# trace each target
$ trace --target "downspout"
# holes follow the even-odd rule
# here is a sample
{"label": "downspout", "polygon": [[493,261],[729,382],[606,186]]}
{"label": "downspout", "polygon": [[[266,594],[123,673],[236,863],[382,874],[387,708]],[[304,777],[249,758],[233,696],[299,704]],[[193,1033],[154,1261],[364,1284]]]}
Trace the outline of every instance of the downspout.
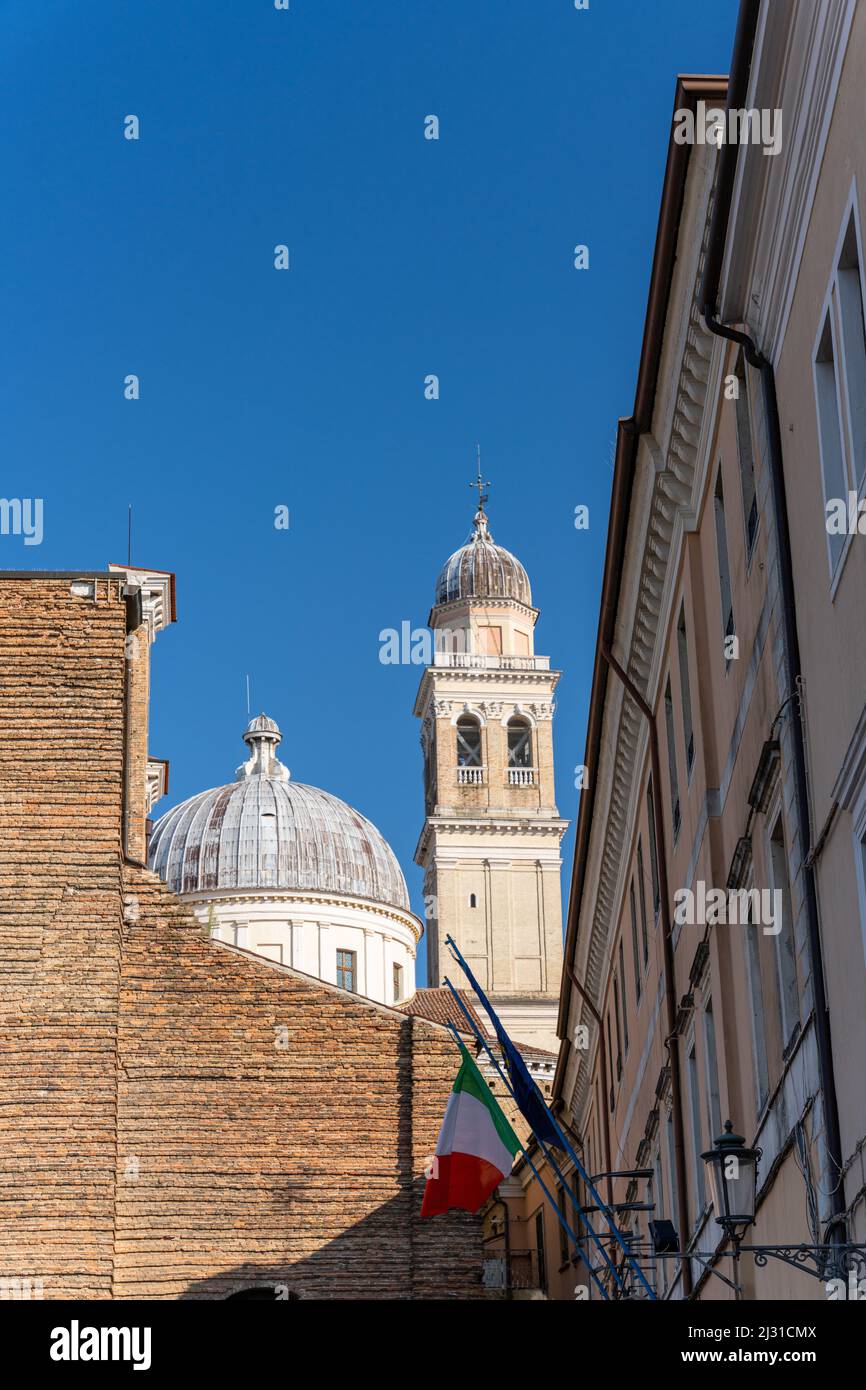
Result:
{"label": "downspout", "polygon": [[[647,721],[649,734],[653,790],[653,799],[663,945],[663,972],[667,1029],[665,1041],[670,1061],[674,1156],[677,1184],[677,1219],[679,1224],[681,1253],[685,1251],[689,1232],[682,1095],[676,1024],[677,1008],[666,849],[661,792],[661,765],[655,716],[650,706],[613,655],[609,643],[604,638],[601,648],[603,656]],[[687,1258],[681,1258],[681,1266],[683,1297],[688,1297],[692,1291],[691,1264]]]}
{"label": "downspout", "polygon": [[606,1174],[606,1198],[608,1206],[613,1207],[612,1166],[609,1115],[609,1086],[606,1045],[602,1018],[586,990],[577,978],[571,965],[566,962],[566,971],[572,984],[576,988],[589,1009],[598,1027],[599,1047],[599,1056],[603,1094],[603,1103],[602,1108],[603,1124],[602,1128]]}
{"label": "downspout", "polygon": [[[725,142],[720,159],[716,197],[701,293],[701,313],[710,332],[740,345],[749,364],[760,372],[768,436],[768,454],[780,571],[780,583],[789,695],[799,693],[802,675],[797,623],[793,567],[774,368],[749,335],[721,323],[716,317],[722,262],[726,243],[737,158],[737,146]],[[845,1206],[840,1125],[820,931],[811,837],[805,742],[799,697],[796,717],[792,719],[796,805],[814,995],[819,1078],[823,1098],[827,1155],[833,1179],[831,1189],[831,1216],[827,1233],[833,1243],[845,1242]],[[726,109],[740,109],[745,102],[761,0],[742,0],[736,33]]]}

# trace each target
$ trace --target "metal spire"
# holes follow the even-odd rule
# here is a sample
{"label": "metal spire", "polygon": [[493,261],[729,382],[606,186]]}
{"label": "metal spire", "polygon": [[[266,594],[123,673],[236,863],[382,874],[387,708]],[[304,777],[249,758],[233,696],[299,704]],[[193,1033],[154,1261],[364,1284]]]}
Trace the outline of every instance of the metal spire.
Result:
{"label": "metal spire", "polygon": [[479,494],[479,501],[478,512],[483,514],[485,505],[488,500],[489,494],[484,490],[490,488],[493,484],[488,480],[482,482],[481,461],[480,444],[476,443],[477,459],[477,476],[476,480],[470,483],[470,487],[477,489]]}

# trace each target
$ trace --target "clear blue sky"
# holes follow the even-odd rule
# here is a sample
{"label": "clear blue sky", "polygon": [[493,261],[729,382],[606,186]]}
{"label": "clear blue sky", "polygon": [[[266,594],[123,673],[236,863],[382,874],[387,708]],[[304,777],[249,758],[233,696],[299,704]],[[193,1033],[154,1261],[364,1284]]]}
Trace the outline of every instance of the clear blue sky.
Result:
{"label": "clear blue sky", "polygon": [[[171,795],[158,809],[231,778],[243,755],[244,672],[252,673],[254,713],[263,707],[284,728],[283,756],[295,776],[341,796],[370,816],[395,848],[420,909],[420,872],[411,861],[422,818],[421,760],[412,706],[420,669],[379,663],[379,630],[426,622],[438,568],[470,531],[475,440],[481,440],[493,535],[524,561],[541,611],[536,644],[562,671],[556,727],[559,811],[575,818],[574,766],[582,760],[617,418],[631,411],[676,72],[726,72],[732,47],[737,1],[595,0],[581,13],[570,0],[293,0],[287,13],[265,0],[0,0],[0,119],[4,133],[1,373],[4,496],[44,498],[44,543],[0,536],[0,565],[9,568],[98,568],[126,558],[127,502],[135,506],[134,562],[177,572],[178,624],[160,637],[154,653],[151,752],[171,760]],[[590,271],[572,269],[574,244],[589,244]],[[140,375],[141,400],[123,400],[126,374]],[[576,504],[590,505],[590,532],[573,529]],[[273,269],[275,244],[290,246],[291,270]],[[141,118],[139,142],[122,138],[127,114]],[[440,400],[423,399],[426,374],[440,376]],[[439,142],[423,139],[425,115],[441,120]],[[272,525],[278,504],[290,507],[288,533]],[[574,832],[564,846],[567,885]]]}

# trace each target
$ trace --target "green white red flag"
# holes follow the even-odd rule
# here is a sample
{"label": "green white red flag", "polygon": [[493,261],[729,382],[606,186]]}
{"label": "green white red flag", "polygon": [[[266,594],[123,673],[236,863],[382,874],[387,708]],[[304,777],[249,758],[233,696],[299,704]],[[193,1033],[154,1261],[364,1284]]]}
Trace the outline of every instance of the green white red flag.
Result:
{"label": "green white red flag", "polygon": [[462,1061],[448,1102],[422,1204],[421,1217],[437,1215],[454,1208],[477,1212],[499,1183],[510,1173],[514,1158],[521,1145],[469,1052],[461,1045]]}

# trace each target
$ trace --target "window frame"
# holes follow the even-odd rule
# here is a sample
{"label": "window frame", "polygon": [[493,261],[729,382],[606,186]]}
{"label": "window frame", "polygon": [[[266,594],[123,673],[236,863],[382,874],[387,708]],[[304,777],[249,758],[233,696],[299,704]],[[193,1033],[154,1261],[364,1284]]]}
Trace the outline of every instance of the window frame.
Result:
{"label": "window frame", "polygon": [[[861,397],[857,388],[852,394],[848,360],[857,356],[855,352],[849,353],[845,324],[847,316],[843,310],[840,299],[849,299],[847,290],[840,296],[840,272],[850,274],[854,268],[840,266],[852,224],[856,247],[859,295],[864,337],[860,364],[862,376],[866,371],[866,278],[856,176],[851,183],[842,214],[826,291],[820,310],[812,352],[812,371],[822,492],[824,503],[824,526],[827,549],[831,603],[835,598],[854,537],[848,529],[834,555],[833,541],[839,539],[826,531],[826,509],[830,496],[826,459],[830,433],[838,440],[842,487],[847,513],[848,491],[855,493],[858,505],[866,497],[866,460],[858,479],[854,462],[859,443],[866,459],[866,406],[862,412],[851,411],[851,396]],[[818,369],[824,338],[829,327],[833,359],[835,431],[828,428],[826,409],[829,390],[820,387]],[[825,401],[824,412],[821,405],[822,396]]]}
{"label": "window frame", "polygon": [[[336,980],[338,987],[345,989],[349,992],[358,993],[358,977],[357,973],[358,955],[357,951],[346,948],[336,948]],[[341,975],[344,976],[348,973],[353,981],[351,985],[344,983],[341,979]],[[340,957],[351,956],[351,965],[347,967]]]}

